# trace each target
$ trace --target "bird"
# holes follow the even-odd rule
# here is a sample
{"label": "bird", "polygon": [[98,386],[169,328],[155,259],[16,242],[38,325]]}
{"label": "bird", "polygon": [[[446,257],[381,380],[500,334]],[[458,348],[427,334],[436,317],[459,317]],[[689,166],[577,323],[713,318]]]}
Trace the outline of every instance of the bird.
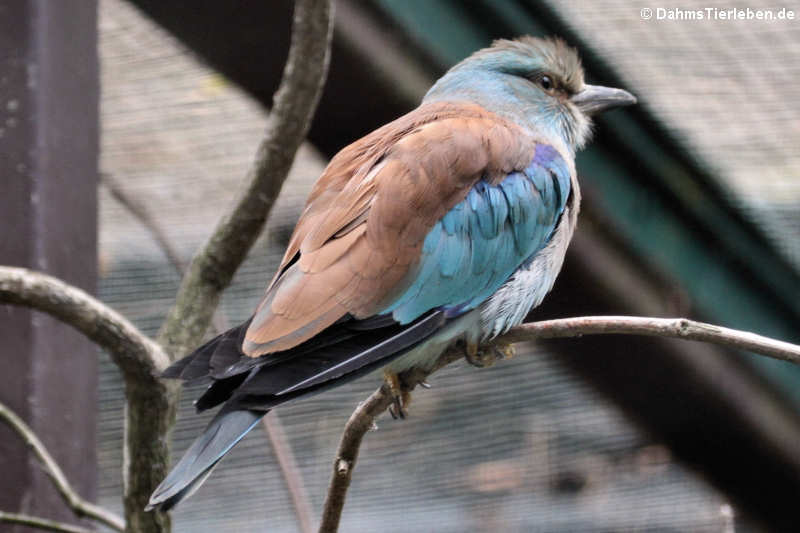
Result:
{"label": "bird", "polygon": [[194,405],[199,412],[221,405],[221,409],[153,493],[146,509],[167,511],[194,492],[222,458],[270,409],[301,397],[316,394],[381,368],[395,400],[393,412],[403,418],[409,398],[400,388],[399,373],[412,368],[430,369],[445,349],[460,341],[469,360],[481,363],[481,346],[521,322],[552,288],[576,225],[581,196],[573,158],[591,137],[593,115],[605,110],[636,103],[636,98],[625,90],[586,84],[578,53],[560,38],[525,37],[497,40],[455,65],[433,84],[417,108],[349,145],[333,157],[313,187],[278,268],[257,308],[246,322],[219,335],[167,368],[162,377],[210,384]]}

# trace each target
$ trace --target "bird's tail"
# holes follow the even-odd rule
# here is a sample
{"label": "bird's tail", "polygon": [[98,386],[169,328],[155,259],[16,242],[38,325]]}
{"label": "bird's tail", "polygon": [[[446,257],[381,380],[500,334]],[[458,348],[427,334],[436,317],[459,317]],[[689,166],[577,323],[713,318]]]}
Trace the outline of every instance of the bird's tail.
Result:
{"label": "bird's tail", "polygon": [[194,442],[168,475],[156,489],[149,500],[146,510],[158,509],[167,511],[192,494],[205,480],[222,457],[251,430],[266,413],[265,411],[235,410],[237,411],[223,411],[217,414],[208,425],[205,430]]}

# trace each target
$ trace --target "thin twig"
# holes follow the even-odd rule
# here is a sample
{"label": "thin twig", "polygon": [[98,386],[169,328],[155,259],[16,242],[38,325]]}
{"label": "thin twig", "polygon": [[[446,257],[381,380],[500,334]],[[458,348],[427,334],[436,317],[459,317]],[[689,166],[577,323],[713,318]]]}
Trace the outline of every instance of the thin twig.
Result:
{"label": "thin twig", "polygon": [[[661,318],[614,316],[597,316],[560,319],[523,324],[496,338],[490,344],[510,344],[545,338],[565,338],[597,334],[618,334],[666,337],[706,342],[744,350],[772,358],[800,364],[800,346],[751,333],[680,318]],[[326,499],[319,533],[335,533],[338,529],[347,492],[363,437],[374,423],[376,418],[393,403],[391,395],[385,383],[371,394],[369,398],[357,407],[346,424],[339,445]],[[415,368],[404,373],[401,377],[401,385],[405,391],[411,391],[433,373],[464,356],[463,348],[457,345],[445,351],[430,370]]]}
{"label": "thin twig", "polygon": [[274,410],[262,418],[262,424],[269,440],[285,482],[297,517],[299,529],[303,533],[311,533],[313,529],[313,520],[310,502],[299,468],[280,419]]}
{"label": "thin twig", "polygon": [[104,524],[118,531],[124,531],[125,525],[123,519],[108,511],[84,499],[72,488],[63,471],[31,428],[5,405],[0,402],[0,420],[4,421],[8,426],[21,436],[25,443],[34,454],[64,500],[76,515],[80,517],[86,517]]}
{"label": "thin twig", "polygon": [[772,358],[800,364],[800,346],[751,333],[681,318],[662,318],[615,316],[597,316],[560,319],[523,324],[514,328],[496,340],[508,343],[513,343],[536,338],[563,338],[599,334],[626,334],[667,337],[706,342],[748,351]]}
{"label": "thin twig", "polygon": [[186,269],[186,265],[177,249],[170,242],[166,232],[157,219],[146,205],[136,197],[128,193],[123,186],[114,176],[107,173],[101,173],[101,182],[108,190],[112,197],[130,212],[142,225],[149,232],[169,261],[179,273],[183,273]]}
{"label": "thin twig", "polygon": [[0,522],[17,524],[49,531],[64,533],[96,533],[95,531],[77,526],[33,516],[22,514],[0,511]]}

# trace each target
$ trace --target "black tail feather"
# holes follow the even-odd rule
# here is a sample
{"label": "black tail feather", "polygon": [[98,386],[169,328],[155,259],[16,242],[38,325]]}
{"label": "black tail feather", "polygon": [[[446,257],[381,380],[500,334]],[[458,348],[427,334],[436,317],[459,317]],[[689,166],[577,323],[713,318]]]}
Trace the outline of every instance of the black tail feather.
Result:
{"label": "black tail feather", "polygon": [[243,336],[249,326],[250,320],[225,332],[210,340],[190,354],[175,362],[162,373],[162,377],[166,378],[181,379],[188,381],[193,381],[213,376],[216,372],[220,372],[240,360],[243,355],[240,349]]}
{"label": "black tail feather", "polygon": [[219,380],[215,380],[208,388],[193,404],[199,413],[221,404],[231,398],[234,393],[249,375],[242,373],[231,377]]}

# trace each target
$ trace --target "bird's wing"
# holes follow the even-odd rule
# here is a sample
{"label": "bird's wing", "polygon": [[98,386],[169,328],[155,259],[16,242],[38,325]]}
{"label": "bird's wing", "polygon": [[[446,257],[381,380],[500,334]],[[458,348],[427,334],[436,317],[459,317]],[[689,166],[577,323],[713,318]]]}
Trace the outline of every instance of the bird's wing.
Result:
{"label": "bird's wing", "polygon": [[428,104],[367,136],[336,155],[316,185],[294,233],[280,269],[254,315],[244,337],[242,351],[251,358],[296,347],[347,315],[360,318],[391,312],[400,324],[411,323],[430,309],[445,306],[454,314],[475,306],[500,286],[525,259],[541,247],[554,227],[568,195],[570,170],[562,156],[553,148],[536,141],[530,133],[474,104]]}
{"label": "bird's wing", "polygon": [[428,232],[423,243],[420,259],[413,272],[413,282],[382,313],[390,312],[399,323],[409,323],[431,308],[442,310],[449,319],[477,307],[498,289],[521,266],[545,246],[557,225],[571,191],[571,169],[564,158],[551,146],[537,142],[533,155],[524,168],[510,173],[494,184],[481,180],[471,187],[465,198],[449,210]]}

